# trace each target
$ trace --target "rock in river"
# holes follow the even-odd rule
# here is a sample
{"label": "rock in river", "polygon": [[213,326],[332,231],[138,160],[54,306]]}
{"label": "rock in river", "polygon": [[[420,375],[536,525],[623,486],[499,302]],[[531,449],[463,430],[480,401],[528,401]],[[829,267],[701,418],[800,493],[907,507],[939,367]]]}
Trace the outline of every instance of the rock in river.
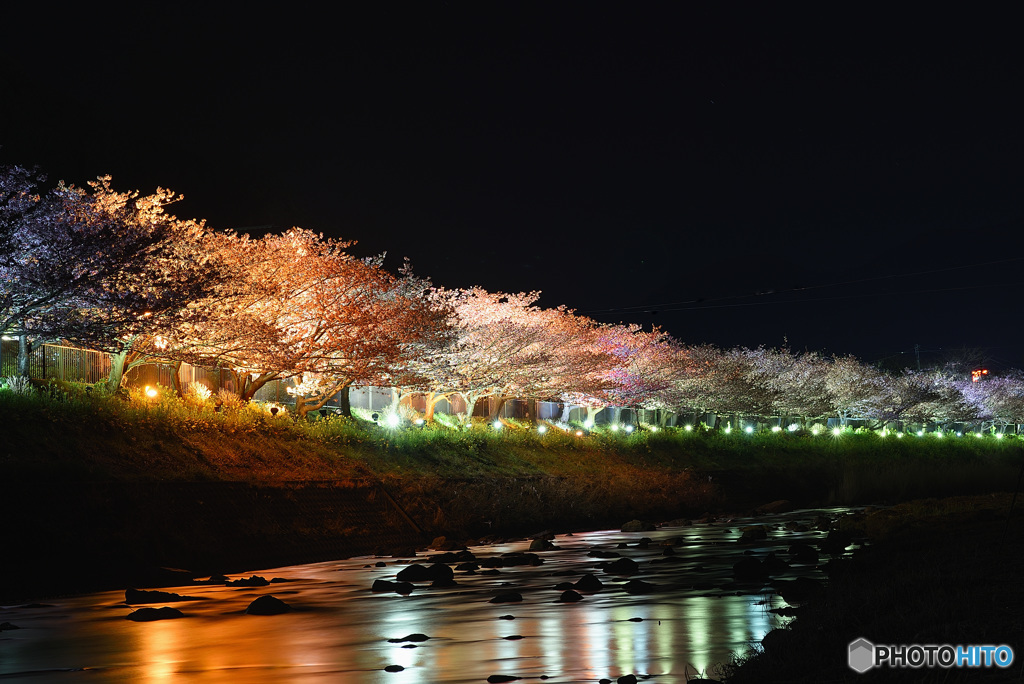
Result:
{"label": "rock in river", "polygon": [[130,605],[187,601],[194,600],[200,600],[198,597],[184,596],[174,593],[159,591],[154,591],[138,590],[130,588],[125,591],[125,603]]}
{"label": "rock in river", "polygon": [[287,604],[279,599],[271,595],[264,595],[254,600],[248,607],[245,612],[251,615],[276,615],[285,613],[290,611],[291,607]]}
{"label": "rock in river", "polygon": [[597,578],[593,574],[587,573],[576,582],[573,586],[576,590],[591,593],[601,591],[604,587],[603,583]]}
{"label": "rock in river", "polygon": [[139,622],[145,622],[169,619],[181,618],[185,616],[177,609],[171,607],[151,608],[146,607],[134,611],[125,617],[126,619]]}
{"label": "rock in river", "polygon": [[520,602],[524,599],[519,592],[514,591],[507,591],[498,594],[488,601],[491,603]]}
{"label": "rock in river", "polygon": [[604,566],[604,572],[609,574],[622,575],[629,575],[636,574],[639,570],[639,565],[630,558],[622,557]]}

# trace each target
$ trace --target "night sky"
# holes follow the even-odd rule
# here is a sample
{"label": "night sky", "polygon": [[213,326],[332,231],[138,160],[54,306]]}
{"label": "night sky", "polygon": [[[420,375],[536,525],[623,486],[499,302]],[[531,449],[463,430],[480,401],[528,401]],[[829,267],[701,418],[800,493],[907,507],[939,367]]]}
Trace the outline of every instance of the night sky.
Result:
{"label": "night sky", "polygon": [[1024,207],[1020,200],[1024,143],[1024,51],[1011,14],[897,13],[832,3],[792,10],[763,5],[547,3],[378,5],[355,13],[284,3],[268,13],[240,3],[233,12],[169,4],[120,10],[104,4],[64,12],[6,8],[0,35],[0,163],[39,164],[51,177],[78,184],[107,173],[118,190],[170,187],[187,197],[175,209],[181,217],[205,218],[212,227],[280,231],[295,225],[358,242],[356,254],[387,251],[392,269],[406,256],[438,285],[510,291],[543,290],[542,306],[566,305],[600,320],[659,325],[687,344],[788,346],[914,366],[918,344],[923,364],[974,348],[994,367],[1024,367],[1020,305]]}

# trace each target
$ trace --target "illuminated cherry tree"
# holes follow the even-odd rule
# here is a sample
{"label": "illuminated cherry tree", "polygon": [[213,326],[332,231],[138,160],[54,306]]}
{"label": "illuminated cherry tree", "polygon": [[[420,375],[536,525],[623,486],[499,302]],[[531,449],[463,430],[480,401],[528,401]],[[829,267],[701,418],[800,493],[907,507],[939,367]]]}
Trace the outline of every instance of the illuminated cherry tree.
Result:
{"label": "illuminated cherry tree", "polygon": [[815,353],[797,354],[788,349],[771,349],[761,347],[752,350],[748,349],[742,351],[751,364],[750,378],[752,386],[759,396],[759,400],[768,406],[767,412],[783,419],[791,417],[806,418],[822,418],[831,412],[830,397],[826,382],[828,362]]}
{"label": "illuminated cherry tree", "polygon": [[441,398],[459,395],[467,406],[461,420],[468,423],[478,402],[483,398],[496,397],[500,402],[507,397],[525,397],[552,387],[555,368],[551,362],[558,355],[551,343],[555,334],[546,327],[556,322],[558,315],[543,311],[535,305],[539,292],[510,294],[489,292],[478,287],[462,290],[435,289],[430,296],[436,306],[449,312],[449,326],[455,335],[444,349],[434,354],[421,372],[429,379],[428,416],[432,415],[431,403],[436,404]]}
{"label": "illuminated cherry tree", "polygon": [[112,353],[113,370],[108,381],[111,390],[119,387],[125,370],[152,352],[151,340],[186,315],[197,315],[187,307],[208,291],[214,271],[210,266],[204,246],[207,230],[202,222],[180,220],[166,212],[166,207],[181,198],[161,187],[152,195],[112,190],[109,176],[90,183],[90,191],[61,184],[50,192],[33,194],[41,179],[14,167],[0,172],[0,196],[3,231],[10,239],[0,266],[0,324],[4,333],[34,338],[38,342],[65,340],[73,344]]}
{"label": "illuminated cherry tree", "polygon": [[884,373],[852,356],[835,357],[826,369],[825,386],[829,396],[832,409],[840,420],[841,424],[846,425],[849,420],[870,417],[878,413],[877,408],[886,390],[887,377]]}
{"label": "illuminated cherry tree", "polygon": [[1024,423],[1024,379],[1019,370],[1002,376],[991,375],[981,381],[973,381],[968,378],[960,379],[956,384],[964,400],[970,408],[971,421],[977,421],[984,425],[996,426],[1017,425]]}
{"label": "illuminated cherry tree", "polygon": [[189,329],[184,344],[197,361],[223,364],[232,370],[240,398],[250,400],[258,389],[274,378],[297,378],[295,394],[299,416],[319,408],[353,383],[370,384],[388,382],[400,374],[402,365],[416,352],[416,345],[430,335],[438,333],[439,322],[424,295],[426,284],[407,273],[399,278],[382,269],[383,256],[359,260],[345,251],[352,243],[325,239],[311,232],[296,228],[282,235],[271,235],[258,240],[232,235],[222,237],[219,245],[229,269],[233,263],[237,276],[204,305],[218,314]]}
{"label": "illuminated cherry tree", "polygon": [[588,420],[592,420],[601,408],[611,405],[625,407],[661,410],[663,419],[667,410],[674,410],[678,403],[679,381],[688,361],[687,352],[678,342],[659,329],[644,331],[640,325],[603,325],[596,333],[602,351],[610,356],[610,362],[598,367],[597,380],[600,384],[583,399],[576,402],[588,409]]}

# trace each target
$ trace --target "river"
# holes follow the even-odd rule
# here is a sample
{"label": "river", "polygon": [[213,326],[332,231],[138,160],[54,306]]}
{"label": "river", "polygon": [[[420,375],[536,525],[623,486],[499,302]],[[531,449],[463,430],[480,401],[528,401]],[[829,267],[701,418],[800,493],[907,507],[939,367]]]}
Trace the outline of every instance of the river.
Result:
{"label": "river", "polygon": [[[787,561],[787,548],[796,541],[814,542],[825,535],[811,524],[817,516],[835,517],[851,509],[831,508],[662,528],[648,532],[599,531],[556,536],[554,549],[534,552],[543,562],[538,565],[514,565],[529,548],[530,540],[468,549],[481,567],[473,573],[455,569],[455,585],[438,589],[417,582],[411,594],[370,590],[375,579],[391,581],[414,559],[360,558],[255,571],[231,579],[257,575],[277,582],[261,588],[200,584],[165,589],[197,600],[153,603],[150,607],[172,606],[184,613],[182,618],[141,623],[125,618],[143,605],[125,605],[125,591],[100,592],[25,605],[0,607],[0,622],[18,627],[0,632],[0,680],[33,682],[135,682],[153,684],[168,682],[347,682],[425,684],[484,682],[494,674],[555,683],[590,682],[632,674],[661,684],[681,682],[698,673],[714,674],[716,665],[745,650],[787,620],[768,610],[787,605],[766,582],[737,583],[732,576],[734,564],[748,555],[763,559],[770,550]],[[583,600],[562,603],[556,584],[576,581],[589,572],[605,585],[597,592],[580,591]],[[245,614],[250,602],[269,593],[291,606],[290,612],[271,616]],[[596,553],[631,558],[640,571],[630,576],[608,574],[601,566],[617,559],[592,556]],[[794,564],[775,578],[824,577],[814,563]],[[767,525],[768,539],[739,544],[741,526]],[[508,590],[521,593],[522,602],[491,603],[492,598]],[[625,589],[628,580],[643,580],[650,593],[630,594]],[[504,566],[487,575],[485,566],[504,556]],[[786,531],[785,523],[807,523],[808,531]],[[420,552],[420,562],[438,554]]]}

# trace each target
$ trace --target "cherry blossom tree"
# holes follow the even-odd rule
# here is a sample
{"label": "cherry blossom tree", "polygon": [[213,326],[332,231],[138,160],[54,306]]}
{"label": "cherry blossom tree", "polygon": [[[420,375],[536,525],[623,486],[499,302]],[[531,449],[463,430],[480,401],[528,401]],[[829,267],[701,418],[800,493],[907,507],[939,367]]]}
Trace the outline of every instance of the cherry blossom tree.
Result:
{"label": "cherry blossom tree", "polygon": [[269,380],[296,377],[296,409],[300,417],[320,407],[354,383],[379,384],[394,380],[417,350],[417,343],[442,332],[441,322],[424,295],[430,283],[414,277],[408,269],[400,278],[382,268],[383,256],[359,260],[345,251],[352,243],[327,239],[297,227],[282,235],[271,235],[258,240],[236,235],[222,236],[219,247],[225,265],[237,274],[206,304],[218,313],[189,329],[183,340],[195,360],[226,365],[233,372],[239,396],[247,401]]}
{"label": "cherry blossom tree", "polygon": [[938,396],[933,380],[928,374],[906,370],[902,373],[893,375],[879,373],[874,382],[878,391],[869,399],[861,404],[862,415],[859,417],[876,421],[878,427],[891,422],[898,422],[906,420],[921,422],[929,420],[929,414],[921,409],[928,403],[936,400]]}
{"label": "cherry blossom tree", "polygon": [[1019,370],[1002,376],[990,376],[985,380],[974,382],[965,379],[960,382],[959,388],[965,400],[971,408],[973,419],[997,425],[1018,425],[1024,422],[1024,377]]}
{"label": "cherry blossom tree", "polygon": [[810,418],[822,418],[831,411],[826,383],[827,362],[815,353],[797,354],[788,349],[769,349],[760,347],[754,350],[746,349],[744,353],[751,363],[751,384],[769,406],[768,412],[785,420],[789,417]]}
{"label": "cherry blossom tree", "polygon": [[1,230],[10,237],[0,270],[0,328],[6,334],[13,334],[43,342],[60,340],[113,354],[113,370],[108,381],[111,390],[119,388],[123,374],[132,363],[150,354],[150,340],[188,312],[189,304],[205,294],[211,285],[212,274],[202,243],[208,233],[203,222],[178,220],[165,209],[180,198],[170,191],[160,188],[152,195],[143,196],[137,191],[120,193],[113,190],[108,176],[89,183],[91,191],[61,184],[50,192],[33,194],[41,178],[16,167],[0,171]]}
{"label": "cherry blossom tree", "polygon": [[977,416],[977,412],[964,393],[965,382],[969,382],[950,374],[943,369],[915,373],[926,393],[920,402],[906,412],[907,417],[920,422],[934,422],[940,424],[967,422],[974,420]]}
{"label": "cherry blossom tree", "polygon": [[683,346],[665,332],[657,328],[645,332],[640,325],[605,326],[599,333],[601,341],[611,355],[614,362],[606,372],[612,386],[604,390],[600,396],[606,399],[607,403],[616,406],[657,410],[661,423],[665,422],[668,411],[677,411],[679,402],[679,381],[688,366],[688,352]]}
{"label": "cherry blossom tree", "polygon": [[835,357],[825,372],[825,387],[830,398],[830,403],[843,426],[851,419],[866,418],[878,413],[877,409],[885,392],[888,378],[884,373],[852,356]]}
{"label": "cherry blossom tree", "polygon": [[435,306],[450,312],[449,325],[455,336],[443,351],[434,355],[424,373],[429,377],[428,416],[432,415],[431,402],[436,404],[441,398],[458,394],[466,403],[466,411],[461,417],[468,425],[478,401],[490,397],[503,398],[528,395],[539,387],[551,383],[552,373],[550,360],[555,353],[551,346],[551,336],[546,327],[551,321],[535,303],[539,297],[539,292],[509,294],[488,292],[482,288],[474,287],[463,290],[436,289],[430,294]]}

